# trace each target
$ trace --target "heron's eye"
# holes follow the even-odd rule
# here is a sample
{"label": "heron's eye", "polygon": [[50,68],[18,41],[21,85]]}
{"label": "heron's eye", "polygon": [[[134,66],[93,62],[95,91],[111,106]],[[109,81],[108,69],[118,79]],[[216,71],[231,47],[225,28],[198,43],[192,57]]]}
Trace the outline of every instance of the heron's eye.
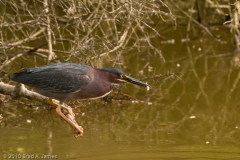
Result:
{"label": "heron's eye", "polygon": [[123,79],[127,79],[129,77],[126,75],[122,75],[124,74],[120,75],[120,78]]}

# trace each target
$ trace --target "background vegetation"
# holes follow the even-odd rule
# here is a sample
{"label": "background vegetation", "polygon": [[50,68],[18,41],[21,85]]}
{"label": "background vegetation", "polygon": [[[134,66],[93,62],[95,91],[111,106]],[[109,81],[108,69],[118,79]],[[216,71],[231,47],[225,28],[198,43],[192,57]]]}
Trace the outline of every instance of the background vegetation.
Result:
{"label": "background vegetation", "polygon": [[[130,103],[129,99],[122,94],[113,94],[102,100],[95,102],[83,102],[79,101],[68,103],[72,106],[81,105],[75,109],[81,119],[80,123],[88,129],[88,136],[102,138],[98,135],[109,135],[104,138],[125,141],[142,141],[147,143],[186,144],[239,144],[239,100],[238,100],[240,73],[237,68],[240,66],[239,39],[240,2],[228,0],[195,0],[189,1],[169,0],[165,1],[159,0],[125,0],[113,1],[102,0],[96,1],[62,0],[58,1],[50,0],[36,0],[28,1],[0,0],[0,30],[0,113],[2,117],[0,123],[2,128],[21,126],[27,115],[34,119],[40,128],[47,128],[60,122],[58,120],[52,121],[52,116],[46,116],[46,121],[42,122],[41,115],[46,115],[46,111],[40,110],[43,106],[48,109],[47,105],[43,105],[41,100],[29,101],[23,94],[19,97],[5,89],[7,84],[16,85],[8,79],[12,73],[22,68],[45,65],[50,63],[65,62],[81,63],[90,65],[94,67],[116,67],[132,73],[134,77],[147,81],[153,86],[152,91],[145,93],[139,89],[121,87],[117,92],[124,91],[145,100],[143,104]],[[27,114],[30,109],[31,115]]]}

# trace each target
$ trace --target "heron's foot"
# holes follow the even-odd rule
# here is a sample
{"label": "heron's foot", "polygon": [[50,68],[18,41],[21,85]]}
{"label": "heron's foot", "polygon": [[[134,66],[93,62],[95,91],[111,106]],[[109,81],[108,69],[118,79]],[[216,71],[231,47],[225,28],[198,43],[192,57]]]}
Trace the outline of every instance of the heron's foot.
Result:
{"label": "heron's foot", "polygon": [[72,124],[68,123],[72,126],[72,135],[73,133],[75,138],[79,138],[83,136],[83,128],[77,124],[77,123],[74,118],[74,116],[73,118],[70,114],[66,114],[66,118],[70,121],[72,122]]}
{"label": "heron's foot", "polygon": [[54,102],[52,98],[48,98],[48,103],[53,106],[56,107],[58,107],[59,104]]}
{"label": "heron's foot", "polygon": [[66,110],[67,114],[69,114],[73,117],[75,117],[75,116],[74,112],[73,112],[71,107],[64,104],[60,104],[55,101],[57,100],[53,100],[52,98],[48,98],[48,103],[53,106],[58,107],[60,105],[61,105],[61,108],[65,110]]}
{"label": "heron's foot", "polygon": [[73,110],[68,108],[67,113],[68,111],[68,115],[69,113],[74,119],[75,117],[75,113],[72,111]]}
{"label": "heron's foot", "polygon": [[60,107],[66,111],[64,114],[66,115],[70,115],[71,117],[71,118],[75,119],[75,115],[73,111],[71,110],[73,109],[64,105],[63,105]]}
{"label": "heron's foot", "polygon": [[71,115],[73,114],[64,114],[62,111],[62,109],[65,109],[65,106],[60,105],[56,108],[56,112],[60,115],[62,119],[66,121],[73,129],[74,130],[74,134],[75,138],[79,138],[79,137],[83,136],[83,128],[77,124],[77,123],[74,118],[75,117]]}
{"label": "heron's foot", "polygon": [[73,132],[75,138],[79,138],[83,136],[83,128],[80,126],[77,127],[79,128],[73,128],[72,132]]}

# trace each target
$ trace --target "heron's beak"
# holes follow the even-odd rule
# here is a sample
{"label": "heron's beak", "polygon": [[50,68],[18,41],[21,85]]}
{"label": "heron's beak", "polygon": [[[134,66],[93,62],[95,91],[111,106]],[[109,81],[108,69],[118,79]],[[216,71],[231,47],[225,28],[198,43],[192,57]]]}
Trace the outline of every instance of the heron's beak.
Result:
{"label": "heron's beak", "polygon": [[148,90],[150,89],[150,85],[149,85],[146,83],[131,77],[126,75],[121,75],[121,79],[119,80],[123,81],[137,85],[147,87],[147,91]]}

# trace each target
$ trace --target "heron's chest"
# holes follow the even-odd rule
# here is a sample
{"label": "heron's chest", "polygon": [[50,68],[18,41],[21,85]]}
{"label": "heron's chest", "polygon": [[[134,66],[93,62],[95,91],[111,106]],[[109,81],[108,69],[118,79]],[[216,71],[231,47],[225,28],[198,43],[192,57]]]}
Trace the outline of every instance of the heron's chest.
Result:
{"label": "heron's chest", "polygon": [[112,90],[112,84],[109,82],[101,82],[97,83],[97,81],[90,83],[86,86],[82,88],[76,93],[77,97],[77,99],[96,99],[101,98],[109,94]]}

